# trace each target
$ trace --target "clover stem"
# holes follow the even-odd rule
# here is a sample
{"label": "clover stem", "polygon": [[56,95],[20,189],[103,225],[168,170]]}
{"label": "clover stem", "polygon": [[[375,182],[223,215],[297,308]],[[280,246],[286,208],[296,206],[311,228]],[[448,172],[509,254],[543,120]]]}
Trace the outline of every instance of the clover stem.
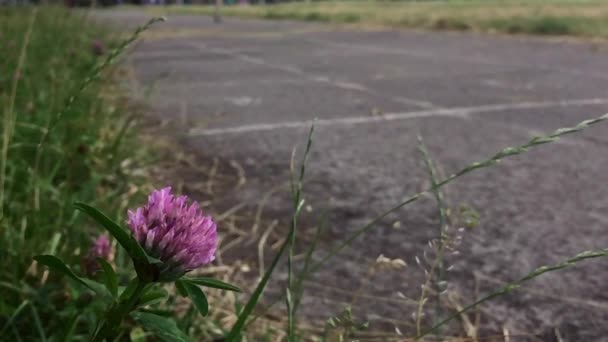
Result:
{"label": "clover stem", "polygon": [[111,306],[106,315],[106,317],[103,321],[92,339],[93,342],[102,342],[106,340],[113,341],[120,331],[120,327],[124,319],[136,308],[139,301],[145,291],[148,282],[144,281],[137,277],[137,284],[135,288],[128,298],[120,301]]}

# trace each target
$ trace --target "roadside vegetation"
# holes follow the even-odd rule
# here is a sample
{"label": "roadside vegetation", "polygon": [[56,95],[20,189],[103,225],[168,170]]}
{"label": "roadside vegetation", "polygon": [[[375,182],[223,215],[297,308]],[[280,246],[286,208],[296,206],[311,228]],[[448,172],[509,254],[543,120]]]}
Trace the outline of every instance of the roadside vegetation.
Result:
{"label": "roadside vegetation", "polygon": [[[342,240],[328,242],[334,246],[318,257],[317,245],[327,222],[321,219],[314,237],[301,258],[295,252],[301,238],[299,217],[305,207],[306,192],[305,181],[310,152],[315,148],[313,126],[303,149],[291,163],[290,187],[292,214],[286,226],[288,233],[267,251],[270,261],[255,280],[231,277],[242,265],[223,265],[219,247],[225,231],[242,231],[249,242],[253,233],[240,229],[230,218],[233,208],[212,218],[196,205],[185,207],[186,197],[172,196],[170,187],[153,192],[145,205],[142,192],[148,192],[146,172],[139,168],[147,159],[147,151],[138,146],[129,105],[116,82],[113,63],[148,26],[163,20],[153,19],[124,41],[115,41],[108,31],[90,22],[83,12],[69,12],[61,8],[0,8],[0,43],[6,55],[0,62],[0,99],[2,106],[0,177],[0,341],[206,341],[216,339],[231,341],[309,340],[344,341],[365,335],[366,322],[357,320],[349,307],[339,308],[323,327],[311,327],[298,313],[313,275],[359,238],[373,231],[385,217],[428,195],[435,199],[439,221],[434,237],[422,252],[430,257],[419,263],[427,275],[416,302],[415,327],[407,332],[373,332],[364,336],[378,340],[403,340],[403,335],[418,339],[437,334],[441,340],[479,339],[475,330],[451,331],[445,325],[487,301],[517,290],[521,285],[543,274],[574,266],[579,262],[608,256],[608,249],[584,251],[558,263],[539,267],[465,305],[449,308],[442,307],[448,292],[443,274],[448,267],[443,257],[458,246],[463,226],[475,226],[477,214],[465,209],[457,213],[449,208],[441,188],[469,173],[496,166],[502,159],[515,157],[607,120],[608,114],[502,149],[443,178],[431,153],[419,137],[420,156],[431,184],[424,191],[412,194],[360,227],[353,227]],[[262,307],[261,297],[273,281],[283,289],[277,300]],[[406,268],[404,260],[379,257],[373,268]],[[265,320],[271,307],[281,313],[279,319]],[[277,269],[288,270],[285,282],[277,283]],[[225,270],[221,280],[200,275],[214,276],[217,268]],[[127,208],[141,207],[127,218]],[[217,164],[207,174],[218,174]],[[205,265],[201,272],[189,272]],[[230,283],[235,281],[245,292]],[[155,236],[161,230],[162,238]]]}
{"label": "roadside vegetation", "polygon": [[74,210],[73,203],[77,201],[98,204],[113,218],[123,218],[131,200],[137,198],[138,187],[145,179],[134,175],[133,167],[144,159],[144,152],[132,148],[137,144],[132,128],[133,116],[121,90],[113,80],[113,67],[100,68],[116,44],[110,32],[88,20],[84,12],[73,13],[58,7],[8,7],[0,7],[0,100],[1,125],[0,186],[0,340],[41,340],[64,337],[71,331],[77,335],[88,318],[78,312],[78,306],[87,304],[72,302],[76,293],[66,292],[63,280],[45,270],[32,259],[36,254],[50,253],[59,255],[70,264],[78,265],[97,231],[85,217]]}
{"label": "roadside vegetation", "polygon": [[[558,35],[608,38],[608,2],[600,0],[498,0],[408,1],[364,1],[331,1],[291,2],[266,5],[222,6],[221,15],[251,18],[282,19],[347,24],[355,24],[359,26],[416,28],[434,30],[443,30],[493,32],[512,34]],[[193,13],[214,15],[214,6],[174,6],[169,9],[169,13]]]}

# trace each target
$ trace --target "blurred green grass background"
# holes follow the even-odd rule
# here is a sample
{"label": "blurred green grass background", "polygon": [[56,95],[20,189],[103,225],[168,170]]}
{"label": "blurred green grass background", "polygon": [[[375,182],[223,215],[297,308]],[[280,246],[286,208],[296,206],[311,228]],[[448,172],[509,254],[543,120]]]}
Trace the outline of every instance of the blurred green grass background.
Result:
{"label": "blurred green grass background", "polygon": [[[85,12],[72,12],[60,7],[0,7],[0,90],[2,150],[0,157],[0,196],[2,209],[0,214],[0,326],[8,340],[43,340],[67,331],[77,332],[83,320],[77,317],[76,304],[66,299],[78,294],[66,292],[62,284],[64,279],[54,281],[54,276],[32,262],[32,256],[39,254],[56,254],[77,268],[80,253],[85,253],[93,236],[101,231],[73,209],[72,202],[79,201],[98,205],[115,219],[122,219],[131,200],[136,198],[138,177],[134,177],[129,167],[140,157],[141,152],[133,152],[136,141],[131,129],[133,121],[123,90],[112,80],[118,69],[107,70],[82,91],[84,79],[92,76],[91,71],[104,60],[115,42],[112,33],[88,20]],[[66,107],[68,100],[76,95],[73,104]]]}
{"label": "blurred green grass background", "polygon": [[[600,0],[461,0],[439,1],[348,1],[335,1],[292,2],[267,5],[225,6],[221,8],[221,15],[251,18],[282,19],[322,22],[356,24],[362,26],[379,26],[413,28],[437,30],[466,30],[515,34],[562,35],[608,38],[608,1]],[[215,11],[213,6],[174,6],[167,9],[151,8],[152,11],[167,11],[171,13],[183,13],[212,15]]]}

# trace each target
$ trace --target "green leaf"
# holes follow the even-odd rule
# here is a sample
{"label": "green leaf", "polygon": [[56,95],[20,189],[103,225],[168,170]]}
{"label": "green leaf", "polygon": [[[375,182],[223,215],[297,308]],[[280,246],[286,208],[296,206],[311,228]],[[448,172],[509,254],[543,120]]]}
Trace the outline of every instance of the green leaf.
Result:
{"label": "green leaf", "polygon": [[121,292],[120,296],[120,300],[122,301],[132,296],[139,283],[139,279],[136,277],[134,277]]}
{"label": "green leaf", "polygon": [[106,287],[113,297],[116,298],[118,295],[118,278],[112,266],[108,262],[108,261],[102,258],[98,258],[97,260],[99,263],[103,272],[104,283]]}
{"label": "green leaf", "polygon": [[149,290],[141,297],[139,304],[143,306],[146,305],[150,305],[156,303],[165,299],[169,296],[166,290],[160,287],[156,287]]}
{"label": "green leaf", "polygon": [[237,292],[242,292],[242,290],[236,286],[219,280],[213,278],[203,277],[199,277],[193,278],[187,277],[182,279],[200,286],[208,287]]}
{"label": "green leaf", "polygon": [[131,315],[135,321],[142,325],[144,329],[153,333],[161,340],[168,342],[185,342],[190,341],[187,335],[182,332],[177,326],[173,319],[156,315],[151,313],[141,312],[133,312]]}
{"label": "green leaf", "polygon": [[[143,251],[143,253],[146,254],[147,259],[149,264],[153,264],[152,265],[156,264],[160,264],[163,262],[160,259],[153,257],[149,255]],[[137,242],[137,245],[143,250],[143,246],[142,248]]]}
{"label": "green leaf", "polygon": [[147,254],[139,244],[128,232],[95,208],[83,203],[78,202],[74,204],[77,209],[85,213],[105,228],[118,242],[127,252],[134,261],[135,262],[148,264],[149,263]]}
{"label": "green leaf", "polygon": [[105,288],[105,286],[98,282],[85,278],[80,278],[80,280],[84,282],[88,288],[94,291],[95,292],[99,295],[104,296],[106,300],[112,297],[112,296],[109,291]]}
{"label": "green leaf", "polygon": [[176,288],[181,297],[187,297],[188,295],[188,293],[182,282],[182,280],[177,280],[175,283]]}
{"label": "green leaf", "polygon": [[167,310],[150,308],[143,308],[139,307],[137,311],[142,312],[154,314],[159,316],[168,317],[173,317],[175,314],[175,312],[171,310]]}
{"label": "green leaf", "polygon": [[77,282],[81,284],[95,292],[102,295],[107,295],[109,294],[103,285],[89,279],[79,277],[66,265],[58,258],[52,255],[39,255],[34,257],[34,260],[41,264],[46,266],[53,271],[61,273],[71,278]]}
{"label": "green leaf", "polygon": [[203,316],[207,316],[209,309],[208,301],[203,291],[194,283],[192,283],[187,280],[182,280],[182,284],[188,295],[191,299],[195,307],[200,313]]}

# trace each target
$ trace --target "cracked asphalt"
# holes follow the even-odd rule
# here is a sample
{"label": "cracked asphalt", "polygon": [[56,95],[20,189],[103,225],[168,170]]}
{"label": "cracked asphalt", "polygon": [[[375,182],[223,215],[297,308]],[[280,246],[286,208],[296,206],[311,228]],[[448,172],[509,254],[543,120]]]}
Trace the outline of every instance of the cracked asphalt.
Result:
{"label": "cracked asphalt", "polygon": [[[317,24],[226,18],[221,25],[204,16],[169,16],[168,22],[155,27],[131,53],[128,61],[134,68],[138,84],[151,87],[150,114],[173,123],[187,148],[203,156],[232,160],[241,165],[248,180],[242,188],[222,195],[224,203],[243,203],[254,210],[268,190],[288,181],[290,156],[295,145],[300,157],[312,119],[317,119],[304,190],[307,207],[303,218],[301,248],[309,244],[312,227],[323,210],[328,212],[329,227],[314,257],[318,261],[327,251],[377,215],[412,194],[424,190],[431,184],[418,148],[417,135],[422,137],[442,176],[450,175],[472,162],[488,158],[505,147],[524,143],[534,136],[608,113],[608,46],[579,41],[457,33],[380,30],[355,30]],[[474,208],[480,214],[479,227],[458,232],[462,224],[454,221],[449,231],[463,235],[460,247],[446,256],[449,293],[458,293],[461,299],[444,300],[453,308],[543,265],[559,262],[582,251],[608,247],[608,123],[600,123],[584,131],[500,162],[497,166],[472,172],[443,189],[453,213],[463,206]],[[352,303],[357,318],[370,321],[370,329],[394,332],[396,327],[407,335],[414,334],[412,315],[416,305],[406,298],[418,298],[425,274],[415,259],[423,260],[428,241],[436,237],[439,221],[436,206],[431,196],[427,196],[384,218],[311,278],[301,314],[320,323]],[[608,341],[608,260],[593,260],[534,280],[520,290],[481,306],[481,336],[502,335],[505,328],[514,340],[573,341]],[[280,193],[267,201],[265,219],[279,219],[278,232],[286,232],[292,203]],[[143,12],[97,12],[96,17],[129,27],[145,22],[150,15]],[[378,271],[369,278],[369,267],[380,254],[407,262],[407,269]],[[255,243],[248,247],[227,252],[226,259],[249,257],[254,267],[258,256]],[[451,328],[458,333],[462,329],[458,320]],[[362,296],[352,300],[359,288]]]}

